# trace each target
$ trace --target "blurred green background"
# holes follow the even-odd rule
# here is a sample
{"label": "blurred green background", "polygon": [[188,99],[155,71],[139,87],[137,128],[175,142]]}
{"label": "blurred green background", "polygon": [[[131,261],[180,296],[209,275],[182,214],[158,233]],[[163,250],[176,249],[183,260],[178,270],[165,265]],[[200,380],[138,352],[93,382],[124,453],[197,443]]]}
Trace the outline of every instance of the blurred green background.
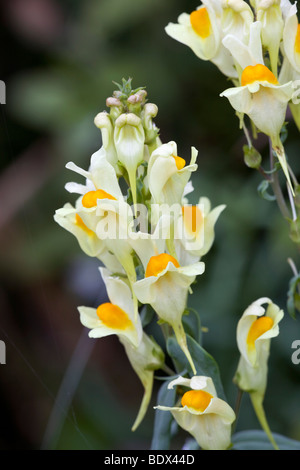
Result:
{"label": "blurred green background", "polygon": [[[150,406],[145,420],[135,434],[130,431],[142,397],[142,388],[131,368],[116,337],[111,337],[96,341],[87,338],[87,331],[80,326],[77,305],[94,305],[104,297],[96,262],[81,253],[75,238],[53,222],[54,211],[70,199],[63,185],[74,178],[64,165],[70,160],[87,169],[91,154],[101,146],[101,134],[93,123],[94,116],[105,108],[105,100],[115,88],[111,82],[133,77],[133,87],[146,86],[149,101],[158,104],[159,112],[155,122],[159,128],[162,141],[176,140],[180,155],[189,158],[191,145],[199,150],[199,170],[192,178],[195,190],[190,202],[197,201],[200,195],[210,197],[213,206],[225,203],[227,208],[218,221],[215,244],[205,259],[207,272],[199,280],[189,304],[200,312],[202,323],[209,330],[204,335],[204,346],[219,363],[229,403],[234,406],[236,391],[232,381],[239,357],[235,337],[237,322],[247,305],[261,296],[268,296],[286,310],[287,290],[292,273],[287,261],[290,256],[300,268],[299,254],[289,238],[288,229],[274,203],[261,199],[257,191],[261,176],[244,165],[242,147],[245,143],[236,118],[226,99],[218,96],[229,84],[212,64],[200,61],[191,50],[168,37],[163,30],[169,21],[175,22],[181,12],[194,10],[198,2],[187,0],[89,0],[84,2],[77,0],[1,0],[1,78],[6,84],[6,105],[1,105],[0,145],[1,151],[0,198],[0,339],[6,343],[7,364],[0,367],[0,449],[148,449],[151,442],[154,413]],[[299,320],[292,320],[286,312],[279,337],[272,342],[268,389],[265,404],[272,430],[295,439],[300,439],[299,365],[292,365],[292,341],[300,338]],[[290,121],[287,150],[292,168],[299,174],[299,133]],[[260,428],[248,400],[244,397],[236,430]],[[268,167],[267,142],[261,137],[256,144],[264,155],[264,164]],[[156,395],[160,382],[156,382],[151,406],[156,404]]]}

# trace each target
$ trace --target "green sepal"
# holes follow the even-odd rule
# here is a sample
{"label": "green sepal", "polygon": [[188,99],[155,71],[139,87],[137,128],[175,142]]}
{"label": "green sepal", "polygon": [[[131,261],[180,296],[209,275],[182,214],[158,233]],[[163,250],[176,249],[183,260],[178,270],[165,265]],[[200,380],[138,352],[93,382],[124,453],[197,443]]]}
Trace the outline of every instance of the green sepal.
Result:
{"label": "green sepal", "polygon": [[[154,427],[152,440],[151,445],[151,450],[167,450],[170,448],[171,438],[171,433],[172,423],[174,420],[172,414],[161,410],[155,410]],[[157,405],[164,406],[173,407],[177,399],[176,388],[175,386],[173,389],[168,389],[170,379],[162,384],[159,390],[157,398]]]}

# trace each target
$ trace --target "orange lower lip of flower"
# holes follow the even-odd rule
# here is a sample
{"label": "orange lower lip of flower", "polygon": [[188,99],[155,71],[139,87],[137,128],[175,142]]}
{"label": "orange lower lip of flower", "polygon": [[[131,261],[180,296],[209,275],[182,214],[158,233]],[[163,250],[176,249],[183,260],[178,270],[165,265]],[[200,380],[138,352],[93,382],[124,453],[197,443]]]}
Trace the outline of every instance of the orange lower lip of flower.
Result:
{"label": "orange lower lip of flower", "polygon": [[120,330],[124,330],[132,327],[132,323],[127,314],[118,306],[111,303],[105,303],[100,305],[97,309],[97,314],[98,318],[102,321],[104,325],[110,328]]}
{"label": "orange lower lip of flower", "polygon": [[105,191],[100,189],[95,191],[90,191],[85,194],[82,199],[82,203],[83,207],[87,208],[91,208],[97,205],[97,200],[100,199],[105,199],[116,200],[116,198]]}
{"label": "orange lower lip of flower", "polygon": [[248,345],[251,349],[255,348],[255,341],[263,334],[271,329],[274,323],[272,319],[272,318],[266,316],[262,316],[253,322],[247,336],[247,343]]}
{"label": "orange lower lip of flower", "polygon": [[76,215],[76,225],[78,226],[88,234],[86,235],[93,236],[96,234],[86,226],[81,217],[77,214]]}
{"label": "orange lower lip of flower", "polygon": [[258,64],[254,66],[249,66],[245,68],[242,74],[241,81],[241,85],[244,86],[251,84],[258,81],[259,82],[267,82],[271,84],[278,85],[278,81],[274,74],[264,65],[262,64]]}
{"label": "orange lower lip of flower", "polygon": [[192,235],[196,235],[198,234],[203,223],[203,216],[201,210],[196,206],[183,206],[182,209],[182,213],[186,230]]}
{"label": "orange lower lip of flower", "polygon": [[190,20],[193,30],[203,39],[205,39],[210,36],[211,32],[211,24],[210,20],[209,15],[206,8],[204,7],[194,11],[190,14]]}
{"label": "orange lower lip of flower", "polygon": [[151,257],[148,263],[145,274],[145,277],[156,276],[162,272],[167,266],[169,262],[173,263],[176,268],[180,267],[178,261],[172,256],[168,254],[164,253]]}
{"label": "orange lower lip of flower", "polygon": [[183,395],[181,402],[182,406],[186,406],[200,412],[204,412],[207,408],[210,403],[213,396],[207,392],[202,390],[190,390]]}
{"label": "orange lower lip of flower", "polygon": [[295,52],[299,54],[300,52],[300,24],[298,24],[297,32],[295,42]]}
{"label": "orange lower lip of flower", "polygon": [[182,158],[178,156],[174,156],[173,154],[173,158],[175,159],[176,166],[178,170],[180,170],[184,168],[186,163],[186,161]]}

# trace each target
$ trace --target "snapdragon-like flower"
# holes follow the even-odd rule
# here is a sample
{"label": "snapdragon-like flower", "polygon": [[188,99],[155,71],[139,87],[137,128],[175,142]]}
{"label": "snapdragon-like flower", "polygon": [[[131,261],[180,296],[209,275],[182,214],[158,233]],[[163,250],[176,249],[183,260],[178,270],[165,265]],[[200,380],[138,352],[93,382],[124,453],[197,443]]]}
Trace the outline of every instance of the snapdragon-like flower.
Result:
{"label": "snapdragon-like flower", "polygon": [[181,246],[192,257],[199,258],[207,254],[211,248],[213,244],[215,236],[215,225],[220,215],[226,207],[225,205],[220,205],[212,209],[209,199],[205,197],[201,197],[197,205],[183,204],[182,208],[181,215],[177,220],[175,234],[175,239],[177,242],[177,247]]}
{"label": "snapdragon-like flower", "polygon": [[[125,271],[131,283],[135,282],[136,276],[134,261],[132,257],[132,248],[128,241],[129,234],[132,229],[133,221],[133,216],[131,208],[124,199],[115,169],[106,158],[106,153],[102,148],[92,155],[88,171],[82,169],[72,162],[67,163],[66,167],[85,177],[86,181],[85,185],[72,182],[66,184],[66,189],[70,192],[80,194],[73,209],[70,205],[56,211],[55,220],[62,226],[76,235],[81,247],[92,256],[97,255],[112,272],[120,272]],[[136,316],[138,311],[137,299],[135,299]]]}
{"label": "snapdragon-like flower", "polygon": [[112,271],[122,272],[123,269],[121,265],[109,252],[107,245],[104,240],[99,238],[96,233],[97,224],[99,220],[96,215],[98,199],[107,201],[121,199],[122,195],[114,168],[106,159],[106,153],[102,148],[92,155],[90,166],[88,171],[83,170],[72,162],[67,163],[66,167],[78,173],[85,178],[85,184],[81,184],[73,182],[67,183],[65,187],[71,193],[76,193],[80,195],[73,207],[69,202],[55,212],[54,219],[58,224],[70,232],[76,237],[81,248],[87,255],[98,258],[105,262]]}
{"label": "snapdragon-like flower", "polygon": [[232,34],[234,36],[239,38],[243,42],[247,43],[249,36],[250,27],[253,21],[254,16],[252,11],[248,3],[242,0],[222,0],[222,14],[221,21],[222,37],[224,37],[228,34]]}
{"label": "snapdragon-like flower", "polygon": [[178,19],[178,24],[169,23],[165,29],[168,35],[180,42],[190,47],[197,56],[203,60],[209,60],[213,63],[227,76],[231,78],[237,77],[237,73],[235,69],[233,60],[227,49],[223,46],[222,41],[223,37],[228,34],[232,34],[238,37],[243,41],[247,41],[249,34],[249,28],[253,20],[253,14],[251,9],[247,3],[241,0],[216,0],[212,1],[204,0],[202,5],[190,14],[182,13]]}
{"label": "snapdragon-like flower", "polygon": [[90,166],[88,171],[83,170],[72,162],[69,162],[66,167],[80,174],[86,178],[86,185],[81,185],[77,183],[66,183],[66,189],[71,192],[76,192],[82,195],[77,199],[74,211],[75,215],[81,219],[83,223],[88,229],[96,234],[106,248],[115,254],[118,260],[132,279],[135,277],[131,258],[130,254],[132,250],[127,241],[128,233],[132,224],[133,215],[130,207],[124,199],[114,167],[107,160],[105,154],[101,149],[92,155]]}
{"label": "snapdragon-like flower", "polygon": [[[133,241],[133,246],[143,265],[144,269],[144,278],[136,281],[133,285],[134,292],[140,302],[144,304],[150,304],[157,314],[159,318],[170,325],[173,329],[178,343],[185,354],[191,366],[194,373],[196,372],[193,361],[187,347],[185,332],[182,323],[182,316],[186,307],[189,288],[194,281],[197,275],[203,274],[205,267],[204,262],[196,262],[190,265],[181,266],[180,261],[166,251],[165,245],[165,241],[156,237],[156,232],[151,236],[145,237],[145,234],[138,234],[138,238]],[[159,223],[156,230],[160,230]]]}
{"label": "snapdragon-like flower", "polygon": [[183,394],[181,401],[181,406],[169,407],[157,405],[155,408],[159,410],[171,412],[180,427],[187,431],[194,437],[201,449],[206,450],[225,450],[229,448],[231,444],[231,427],[236,418],[235,414],[231,407],[223,400],[217,397],[215,387],[211,378],[203,376],[195,376],[190,379],[180,377],[169,383],[168,388],[171,389],[175,386],[186,387],[190,389]]}
{"label": "snapdragon-like flower", "polygon": [[166,204],[170,206],[174,204],[181,204],[185,188],[190,178],[192,172],[197,171],[197,166],[196,162],[198,151],[192,147],[190,163],[187,166],[186,160],[177,154],[177,144],[173,141],[158,147],[157,149],[153,151],[149,160],[147,176],[149,188],[154,203],[161,204]]}
{"label": "snapdragon-like flower", "polygon": [[294,91],[291,82],[280,84],[275,76],[264,63],[262,54],[261,33],[261,22],[255,22],[251,27],[249,45],[247,46],[234,36],[228,35],[223,41],[224,45],[228,48],[241,70],[240,82],[241,86],[230,88],[219,95],[227,97],[230,103],[235,110],[242,115],[246,113],[258,129],[265,134],[270,137],[273,149],[276,154],[292,191],[293,190],[288,169],[284,150],[280,138],[280,133],[284,123],[288,103],[291,98]]}
{"label": "snapdragon-like flower", "polygon": [[86,327],[90,329],[89,336],[92,338],[100,338],[114,334],[118,336],[125,349],[128,358],[133,368],[137,374],[144,388],[144,395],[139,412],[132,429],[135,430],[141,422],[147,410],[152,393],[154,374],[154,370],[161,368],[164,362],[164,356],[163,352],[153,339],[148,337],[143,331],[140,317],[135,318],[135,308],[131,290],[127,284],[119,278],[113,277],[108,270],[104,268],[99,268],[106,287],[109,300],[110,301],[99,305],[97,309],[83,306],[78,307],[81,323]]}
{"label": "snapdragon-like flower", "polygon": [[114,129],[112,120],[110,115],[105,111],[97,114],[94,120],[95,125],[101,130],[102,144],[102,151],[105,151],[105,156],[107,160],[114,168],[117,174],[119,174],[118,159],[113,137]]}
{"label": "snapdragon-like flower", "polygon": [[300,73],[300,28],[298,20],[297,11],[297,7],[296,3],[292,5],[288,0],[284,0],[282,3],[282,7],[285,20],[284,28],[283,33],[283,52],[289,61],[291,65],[296,72]]}
{"label": "snapdragon-like flower", "polygon": [[143,125],[140,117],[133,113],[124,113],[117,118],[115,122],[114,136],[114,140],[119,162],[124,166],[128,174],[131,189],[133,198],[133,203],[137,204],[136,193],[136,185],[137,169],[144,159],[144,155],[145,135]]}
{"label": "snapdragon-like flower", "polygon": [[58,224],[76,237],[81,248],[88,256],[94,257],[98,257],[104,252],[106,247],[102,240],[99,239],[94,231],[90,230],[84,223],[80,216],[77,213],[75,208],[71,204],[67,203],[63,207],[55,211],[54,219]]}
{"label": "snapdragon-like flower", "polygon": [[[247,308],[239,321],[237,329],[237,343],[241,356],[238,368],[235,376],[235,380],[237,384],[242,390],[250,392],[258,392],[262,397],[265,393],[267,381],[267,364],[269,356],[270,344],[271,339],[279,335],[279,323],[282,319],[284,315],[283,311],[268,298],[260,298],[254,302]],[[262,305],[267,304],[267,309]]]}
{"label": "snapdragon-like flower", "polygon": [[[299,86],[300,74],[300,26],[298,20],[296,3],[292,5],[288,0],[282,0],[282,8],[285,24],[283,34],[282,53],[283,51],[283,62],[280,73],[279,79],[283,82],[293,80],[296,86]],[[300,115],[299,92],[297,90],[296,97],[298,103],[292,100],[289,104],[294,120],[299,130],[300,130]]]}
{"label": "snapdragon-like flower", "polygon": [[[255,411],[258,419],[274,447],[278,448],[270,429],[264,412],[263,403],[265,393],[267,385],[268,367],[268,363],[271,339],[279,335],[279,323],[282,319],[284,315],[283,311],[268,298],[260,298],[254,302],[247,308],[239,321],[237,329],[237,343],[241,356],[235,376],[234,381],[240,389],[249,393]],[[267,308],[262,306],[266,304]]]}
{"label": "snapdragon-like flower", "polygon": [[124,337],[131,342],[134,347],[138,347],[141,341],[142,335],[142,326],[139,317],[135,321],[134,314],[134,304],[131,291],[128,285],[119,278],[113,277],[109,271],[104,268],[100,268],[101,275],[105,284],[107,292],[110,302],[99,305],[98,309],[83,306],[78,308],[80,315],[80,320],[83,325],[90,329],[89,336],[92,338],[99,338],[114,334]]}
{"label": "snapdragon-like flower", "polygon": [[284,21],[279,0],[259,0],[257,3],[257,20],[261,22],[262,26],[261,34],[262,44],[268,51],[270,59],[271,69],[274,75],[277,77],[277,72],[279,55],[280,43],[281,44],[284,25]]}

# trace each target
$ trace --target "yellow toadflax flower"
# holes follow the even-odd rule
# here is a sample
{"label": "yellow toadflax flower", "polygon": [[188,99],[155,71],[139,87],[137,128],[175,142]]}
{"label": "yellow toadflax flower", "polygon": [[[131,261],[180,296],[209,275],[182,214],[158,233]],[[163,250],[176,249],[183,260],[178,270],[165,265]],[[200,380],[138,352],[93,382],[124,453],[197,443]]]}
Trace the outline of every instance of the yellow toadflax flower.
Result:
{"label": "yellow toadflax flower", "polygon": [[182,325],[182,316],[186,307],[188,292],[197,275],[203,274],[205,267],[204,262],[196,262],[190,265],[180,266],[180,261],[166,251],[165,246],[165,240],[160,240],[156,238],[156,231],[153,236],[144,237],[145,234],[139,234],[132,244],[144,267],[145,277],[137,281],[133,285],[133,291],[140,302],[144,304],[150,304],[157,314],[159,318],[170,325],[173,329],[178,343],[185,354],[191,366],[194,373],[196,373],[194,364],[187,347],[185,332]]}
{"label": "yellow toadflax flower", "polygon": [[114,142],[119,162],[124,166],[128,174],[129,182],[132,193],[133,201],[134,206],[137,202],[136,191],[136,186],[137,168],[142,162],[144,158],[145,132],[142,123],[141,118],[132,113],[123,113],[115,120],[114,137]]}
{"label": "yellow toadflax flower", "polygon": [[190,389],[183,394],[181,401],[181,406],[169,407],[156,405],[156,409],[164,411],[170,411],[180,427],[187,431],[194,437],[201,449],[206,450],[225,450],[229,448],[231,444],[231,427],[236,418],[235,414],[231,407],[223,400],[217,397],[215,387],[211,378],[203,376],[195,376],[190,379],[180,377],[169,383],[168,388],[171,389],[175,386],[186,387]]}
{"label": "yellow toadflax flower", "polygon": [[168,35],[174,39],[190,47],[196,55],[198,57],[203,60],[208,60],[215,64],[223,74],[231,78],[236,78],[237,74],[232,57],[222,43],[223,36],[230,34],[239,37],[243,42],[248,40],[250,26],[253,20],[253,14],[248,4],[241,0],[203,0],[203,4],[194,11],[189,14],[183,12],[178,19],[178,24],[169,23],[165,29]]}
{"label": "yellow toadflax flower", "polygon": [[288,59],[294,70],[300,73],[300,26],[298,20],[297,11],[297,7],[296,3],[292,5],[288,0],[284,0],[282,3],[282,7],[285,20],[284,28],[283,33],[283,50],[284,54]]}
{"label": "yellow toadflax flower", "polygon": [[[283,311],[268,298],[260,298],[254,302],[247,308],[239,321],[237,329],[237,343],[241,356],[235,376],[234,381],[240,389],[249,393],[258,418],[274,446],[276,447],[267,423],[262,405],[267,385],[268,363],[271,339],[279,335],[279,323],[282,319],[284,315]],[[267,308],[262,306],[266,304]]]}
{"label": "yellow toadflax flower", "polygon": [[214,227],[220,215],[226,206],[224,205],[220,205],[211,210],[211,204],[208,198],[204,197],[201,197],[197,205],[183,204],[181,214],[176,223],[175,238],[177,242],[177,247],[181,247],[192,257],[199,258],[208,253],[211,248],[214,241],[215,235]]}
{"label": "yellow toadflax flower", "polygon": [[280,0],[259,0],[257,3],[257,20],[262,23],[261,37],[262,39],[262,45],[268,50],[271,64],[271,69],[275,76],[277,76],[277,72],[279,55],[280,43],[281,44],[284,25],[284,21],[280,5]]}
{"label": "yellow toadflax flower", "polygon": [[197,170],[197,166],[196,162],[198,151],[192,147],[191,152],[191,158],[189,163],[187,166],[185,159],[177,155],[177,144],[173,141],[158,147],[150,156],[147,173],[149,189],[151,193],[154,203],[159,204],[167,204],[170,206],[181,203],[186,185],[190,179],[191,173]]}
{"label": "yellow toadflax flower", "polygon": [[[238,385],[242,390],[250,392],[254,391],[264,395],[267,382],[267,363],[269,355],[270,343],[271,338],[278,336],[279,332],[278,325],[284,315],[283,311],[268,298],[260,298],[251,304],[245,311],[238,324],[237,331],[237,342],[239,350],[241,354],[240,362],[236,373],[235,380]],[[267,310],[262,306],[267,303]]]}
{"label": "yellow toadflax flower", "polygon": [[138,415],[133,426],[132,430],[136,429],[142,420],[147,410],[152,392],[154,376],[154,370],[161,368],[164,362],[164,355],[161,349],[152,338],[149,338],[143,331],[140,317],[135,318],[135,311],[134,300],[129,286],[123,280],[111,276],[109,271],[104,268],[99,268],[106,287],[108,296],[110,301],[99,305],[97,309],[83,306],[78,307],[81,323],[86,327],[90,329],[89,336],[92,338],[99,338],[115,334],[118,336],[125,349],[128,358],[133,368],[137,374],[144,388],[144,394]]}
{"label": "yellow toadflax flower", "polygon": [[[297,8],[296,3],[292,5],[288,0],[282,0],[282,9],[285,21],[282,46],[283,58],[283,62],[279,78],[280,80],[285,81],[293,80],[295,82],[295,86],[299,86],[300,74],[300,26],[298,21]],[[300,131],[300,112],[299,91],[299,87],[298,90],[295,94],[296,102],[292,100],[289,105],[295,122]]]}
{"label": "yellow toadflax flower", "polygon": [[97,237],[96,233],[88,228],[84,223],[74,207],[68,203],[61,208],[55,211],[54,220],[62,227],[71,233],[76,237],[81,248],[86,255],[93,257],[100,257],[106,250],[105,243]]}
{"label": "yellow toadflax flower", "polygon": [[[66,184],[66,189],[70,192],[75,193],[79,193],[80,195],[73,210],[68,206],[69,212],[68,217],[77,218],[80,223],[82,228],[85,227],[89,234],[91,240],[98,244],[97,237],[104,252],[113,254],[118,264],[122,266],[129,278],[130,282],[134,282],[136,278],[134,263],[131,255],[132,249],[128,241],[128,234],[131,229],[133,216],[131,208],[124,199],[114,167],[107,161],[105,153],[102,148],[92,155],[90,165],[88,171],[82,169],[72,162],[67,163],[66,167],[71,170],[85,177],[86,181],[85,185],[71,182]],[[66,210],[64,209],[56,212],[56,219],[58,223],[67,223],[61,218],[66,217]]]}

